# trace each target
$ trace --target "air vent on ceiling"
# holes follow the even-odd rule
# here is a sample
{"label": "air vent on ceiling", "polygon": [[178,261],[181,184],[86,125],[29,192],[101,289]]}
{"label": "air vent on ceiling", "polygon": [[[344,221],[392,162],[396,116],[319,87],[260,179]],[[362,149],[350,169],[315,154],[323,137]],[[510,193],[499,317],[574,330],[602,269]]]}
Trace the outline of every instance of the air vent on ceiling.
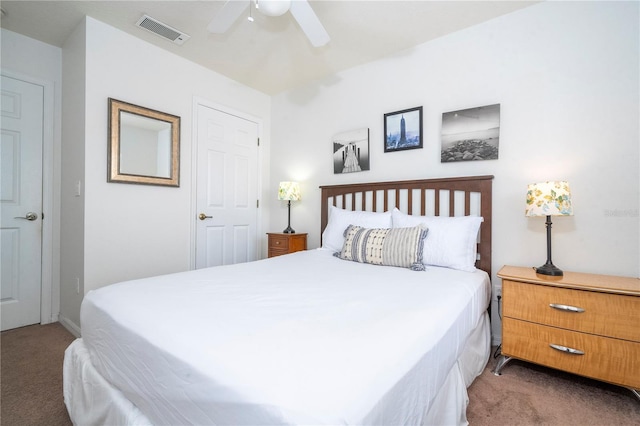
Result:
{"label": "air vent on ceiling", "polygon": [[190,36],[146,15],[143,15],[136,24],[136,26],[140,27],[175,43],[181,45],[190,38]]}

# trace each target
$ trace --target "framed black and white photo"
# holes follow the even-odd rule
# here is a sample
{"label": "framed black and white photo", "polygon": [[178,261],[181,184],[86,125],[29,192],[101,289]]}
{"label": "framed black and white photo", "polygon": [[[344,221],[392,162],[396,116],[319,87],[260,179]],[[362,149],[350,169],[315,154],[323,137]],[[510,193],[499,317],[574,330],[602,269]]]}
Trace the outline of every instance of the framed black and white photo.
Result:
{"label": "framed black and white photo", "polygon": [[441,137],[441,163],[465,161],[492,160],[498,159],[499,147],[500,113],[500,104],[485,106],[443,113]]}
{"label": "framed black and white photo", "polygon": [[384,152],[389,152],[413,149],[423,148],[422,133],[422,106],[418,107],[394,112],[384,114],[384,129],[385,135]]}
{"label": "framed black and white photo", "polygon": [[333,154],[334,174],[357,172],[369,170],[369,128],[355,130],[340,133],[333,136]]}

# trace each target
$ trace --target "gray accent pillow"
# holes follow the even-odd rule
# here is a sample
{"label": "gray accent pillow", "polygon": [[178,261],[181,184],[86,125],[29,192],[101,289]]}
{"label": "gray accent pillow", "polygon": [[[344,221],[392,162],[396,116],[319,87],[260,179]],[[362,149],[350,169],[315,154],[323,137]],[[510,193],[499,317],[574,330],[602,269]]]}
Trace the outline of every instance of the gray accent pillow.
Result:
{"label": "gray accent pillow", "polygon": [[402,267],[418,271],[424,271],[425,267],[422,261],[424,241],[428,231],[426,227],[422,225],[406,228],[366,228],[355,225],[349,225],[344,232],[345,240],[341,251],[333,254],[337,257],[346,260],[377,265]]}

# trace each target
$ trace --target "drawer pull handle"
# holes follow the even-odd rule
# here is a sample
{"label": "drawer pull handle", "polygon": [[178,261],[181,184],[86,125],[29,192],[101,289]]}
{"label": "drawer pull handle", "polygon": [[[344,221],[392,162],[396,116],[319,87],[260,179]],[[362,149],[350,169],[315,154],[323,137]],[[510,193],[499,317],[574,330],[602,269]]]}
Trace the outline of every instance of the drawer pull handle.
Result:
{"label": "drawer pull handle", "polygon": [[551,303],[549,306],[555,309],[571,312],[577,313],[581,313],[585,311],[585,309],[578,307],[568,305]]}
{"label": "drawer pull handle", "polygon": [[584,355],[584,352],[580,350],[560,345],[554,344],[550,344],[549,346],[554,349],[563,352],[575,355]]}

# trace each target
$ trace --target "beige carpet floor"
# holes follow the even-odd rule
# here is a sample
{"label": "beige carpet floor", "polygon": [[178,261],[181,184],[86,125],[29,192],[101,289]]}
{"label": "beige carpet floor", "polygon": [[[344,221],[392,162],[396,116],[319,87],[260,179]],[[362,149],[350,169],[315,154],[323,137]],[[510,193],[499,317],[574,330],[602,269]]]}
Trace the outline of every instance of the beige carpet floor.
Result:
{"label": "beige carpet floor", "polygon": [[0,424],[10,426],[45,426],[70,425],[71,423],[64,405],[62,394],[62,366],[65,348],[76,338],[58,323],[43,325],[36,325],[5,331],[0,334],[0,405]]}
{"label": "beige carpet floor", "polygon": [[[485,371],[469,388],[470,403],[467,413],[470,426],[560,425],[592,425],[596,426],[631,425],[640,425],[640,402],[626,389],[514,360],[503,369],[503,376],[496,376],[491,372],[496,360],[492,357]],[[0,334],[1,357],[0,394],[0,424],[10,426],[45,426],[72,425],[62,399],[62,366],[64,350],[75,338],[58,323],[43,326],[37,325],[6,331]]]}
{"label": "beige carpet floor", "polygon": [[627,389],[536,365],[515,360],[510,361],[502,370],[501,376],[496,376],[492,372],[498,359],[492,356],[482,375],[475,380],[468,390],[470,402],[467,412],[469,423],[474,426],[519,425],[576,425],[609,426],[640,425],[640,401]]}

